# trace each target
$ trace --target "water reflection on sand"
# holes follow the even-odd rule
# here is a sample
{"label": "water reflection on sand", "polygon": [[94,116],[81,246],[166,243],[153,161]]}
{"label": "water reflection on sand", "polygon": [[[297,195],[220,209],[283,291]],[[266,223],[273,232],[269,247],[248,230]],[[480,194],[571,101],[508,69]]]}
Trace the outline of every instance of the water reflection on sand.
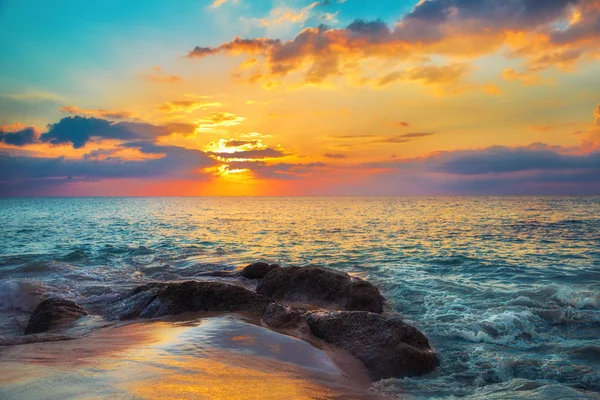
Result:
{"label": "water reflection on sand", "polygon": [[215,316],[186,316],[175,319],[128,324],[106,329],[95,335],[75,340],[0,347],[0,397],[13,399],[118,398],[170,399],[177,398],[245,399],[361,398],[376,398],[368,390],[370,382],[360,364],[345,354],[323,345],[318,348],[304,341],[266,329],[246,316],[237,314]]}

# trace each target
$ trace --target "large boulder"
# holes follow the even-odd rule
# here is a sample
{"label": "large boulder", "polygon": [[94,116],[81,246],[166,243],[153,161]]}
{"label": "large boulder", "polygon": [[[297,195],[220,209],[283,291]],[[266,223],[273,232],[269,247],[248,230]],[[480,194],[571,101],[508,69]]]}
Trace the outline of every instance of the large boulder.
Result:
{"label": "large boulder", "polygon": [[421,375],[432,371],[440,362],[430,346],[427,338],[414,327],[404,323],[397,315],[379,314],[359,311],[355,312],[316,312],[308,315],[306,320],[313,334],[323,340],[347,351],[363,363],[374,380]]}
{"label": "large boulder", "polygon": [[275,302],[268,305],[263,316],[263,320],[269,327],[277,329],[295,329],[306,325],[306,310],[300,309],[294,309]]}
{"label": "large boulder", "polygon": [[322,267],[309,266],[307,267],[290,267],[273,269],[260,281],[257,287],[257,293],[280,300],[289,302],[306,303],[333,310],[350,310],[369,311],[377,313],[381,313],[383,309],[383,298],[376,287],[368,282],[352,277],[345,273]]}
{"label": "large boulder", "polygon": [[244,311],[262,316],[267,306],[272,301],[266,297],[253,292],[240,286],[217,282],[188,281],[177,283],[155,283],[141,286],[111,302],[108,306],[108,318],[124,319],[137,318],[152,318],[195,311],[234,312]]}
{"label": "large boulder", "polygon": [[25,330],[26,335],[45,332],[56,328],[63,327],[88,314],[87,310],[76,303],[72,301],[60,298],[53,298],[45,300],[39,304],[30,317],[28,324]]}
{"label": "large boulder", "polygon": [[252,264],[251,264],[244,268],[241,273],[244,278],[251,279],[261,279],[265,276],[271,271],[275,269],[281,268],[278,264],[269,264],[265,262],[257,262]]}

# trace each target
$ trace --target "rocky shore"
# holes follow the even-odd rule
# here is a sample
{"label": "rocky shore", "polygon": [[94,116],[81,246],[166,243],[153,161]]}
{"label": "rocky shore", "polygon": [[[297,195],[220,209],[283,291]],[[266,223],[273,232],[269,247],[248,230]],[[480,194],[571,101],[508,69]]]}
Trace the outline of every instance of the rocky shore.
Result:
{"label": "rocky shore", "polygon": [[66,299],[54,298],[43,301],[34,311],[25,330],[25,335],[56,331],[76,322],[81,317],[95,315],[107,321],[117,321],[158,318],[192,312],[244,312],[258,317],[267,328],[310,341],[316,338],[347,352],[362,363],[373,380],[421,375],[433,371],[439,364],[439,360],[427,339],[418,329],[403,322],[400,316],[387,309],[385,299],[373,284],[341,272],[319,266],[287,267],[262,262],[250,265],[236,273],[216,273],[212,280],[198,280],[152,283],[140,286],[107,302],[81,305]]}

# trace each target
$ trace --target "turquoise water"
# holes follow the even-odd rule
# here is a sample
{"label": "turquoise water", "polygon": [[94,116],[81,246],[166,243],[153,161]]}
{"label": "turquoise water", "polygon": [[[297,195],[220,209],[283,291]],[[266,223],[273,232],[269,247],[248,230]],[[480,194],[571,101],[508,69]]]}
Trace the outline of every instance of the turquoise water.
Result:
{"label": "turquoise water", "polygon": [[0,199],[0,338],[19,336],[31,310],[45,297],[59,295],[84,303],[110,298],[125,290],[151,280],[191,279],[206,271],[234,269],[260,259],[285,265],[319,264],[360,275],[378,285],[398,313],[425,332],[443,360],[439,370],[427,377],[376,382],[373,386],[378,392],[426,398],[474,397],[479,398],[555,398],[596,396],[600,389],[600,197],[364,197],[318,198],[42,198]]}

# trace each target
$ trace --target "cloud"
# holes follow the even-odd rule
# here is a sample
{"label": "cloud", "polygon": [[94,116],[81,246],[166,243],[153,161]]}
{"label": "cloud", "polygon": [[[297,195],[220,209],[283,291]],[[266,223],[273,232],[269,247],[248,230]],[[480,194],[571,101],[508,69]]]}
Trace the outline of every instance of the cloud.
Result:
{"label": "cloud", "polygon": [[533,126],[531,129],[538,132],[546,132],[551,131],[555,129],[555,126],[551,125],[539,125],[537,126]]}
{"label": "cloud", "polygon": [[[373,171],[369,179],[371,191],[376,191],[381,194],[517,194],[585,194],[600,193],[600,152],[578,153],[574,149],[535,143],[524,147],[491,146],[487,148],[438,152],[412,159],[402,159],[358,165],[354,167],[359,171]],[[356,187],[353,193],[362,193],[366,188]]]}
{"label": "cloud", "polygon": [[209,130],[218,127],[225,127],[238,125],[243,122],[246,118],[227,112],[219,112],[203,117],[201,120],[200,128]]}
{"label": "cloud", "polygon": [[269,164],[259,161],[255,162],[247,161],[233,161],[228,164],[230,169],[241,169],[251,171],[256,178],[263,179],[292,180],[297,180],[305,178],[310,178],[312,173],[319,173],[327,165],[322,163],[311,163],[303,164],[283,163]]}
{"label": "cloud", "polygon": [[16,93],[0,93],[0,97],[4,97],[9,98],[15,100],[26,102],[49,101],[54,101],[54,102],[63,100],[63,97],[57,94],[51,92],[35,90],[29,90],[24,92]]}
{"label": "cloud", "polygon": [[533,171],[596,170],[600,172],[600,153],[580,154],[581,155],[564,154],[546,146],[538,144],[533,144],[526,147],[515,147],[495,146],[480,150],[468,150],[436,153],[430,157],[420,161],[425,164],[428,171],[441,172],[459,175],[478,175]]}
{"label": "cloud", "polygon": [[173,133],[178,133],[189,135],[195,132],[195,125],[178,123],[161,126],[157,126],[145,123],[125,122],[116,123],[106,120],[93,117],[85,117],[75,116],[61,119],[58,123],[48,124],[48,130],[40,136],[41,141],[55,145],[70,144],[75,148],[81,148],[88,142],[94,138],[106,139],[129,140],[142,139],[149,140],[153,140],[161,136],[166,136]]}
{"label": "cloud", "polygon": [[[304,83],[317,84],[330,77],[360,73],[361,62],[372,58],[402,62],[412,62],[436,56],[449,57],[473,57],[492,53],[505,47],[507,57],[525,59],[528,73],[506,72],[506,79],[519,79],[528,84],[538,83],[529,73],[554,66],[564,69],[572,68],[578,61],[598,57],[597,44],[600,16],[600,3],[596,0],[547,0],[543,5],[533,0],[429,0],[420,2],[394,25],[390,26],[379,20],[373,21],[356,20],[343,28],[331,28],[324,25],[306,28],[290,40],[263,38],[246,39],[239,37],[215,47],[196,47],[187,57],[198,58],[218,54],[245,54],[261,60],[248,80],[274,79],[280,80],[299,70],[304,76]],[[440,71],[424,65],[411,72],[390,72],[377,77],[378,85],[385,85],[403,78],[427,83],[452,81],[470,72],[468,68]],[[565,29],[558,28],[564,21],[569,21]]]}
{"label": "cloud", "polygon": [[158,67],[154,67],[153,72],[148,74],[141,74],[142,78],[146,80],[151,82],[168,83],[177,83],[182,80],[180,76],[166,74],[162,72],[161,68],[157,66]]}
{"label": "cloud", "polygon": [[185,100],[180,100],[178,101],[166,102],[159,106],[160,111],[171,113],[174,112],[184,112],[189,113],[197,109],[201,109],[205,110],[210,107],[220,107],[223,105],[219,102],[213,101],[186,100]]}
{"label": "cloud", "polygon": [[393,144],[406,143],[416,139],[431,136],[436,134],[433,132],[412,132],[414,133],[409,133],[388,137],[382,136],[375,140],[368,142],[371,143],[389,143]]}
{"label": "cloud", "polygon": [[224,160],[235,159],[243,159],[247,160],[258,159],[273,158],[277,158],[285,156],[285,154],[282,150],[278,149],[270,148],[265,148],[263,149],[257,149],[240,151],[230,152],[208,152],[207,154],[217,157]]}
{"label": "cloud", "polygon": [[84,115],[93,116],[98,118],[114,120],[115,119],[130,119],[134,117],[133,113],[128,111],[120,110],[109,110],[95,109],[87,110],[81,109],[75,106],[64,106],[59,109],[62,113],[74,115]]}
{"label": "cloud", "polygon": [[264,53],[277,43],[280,43],[280,40],[266,39],[262,38],[254,39],[242,39],[241,37],[237,37],[232,41],[221,45],[217,47],[197,47],[187,54],[189,58],[201,58],[220,53],[243,54],[260,54]]}
{"label": "cloud", "polygon": [[336,159],[343,159],[347,158],[347,155],[343,154],[335,153],[325,153],[323,156],[327,158]]}
{"label": "cloud", "polygon": [[428,65],[413,67],[401,72],[392,72],[380,78],[377,82],[376,86],[381,87],[400,80],[411,81],[419,81],[426,85],[454,84],[462,78],[470,73],[471,69],[468,65],[456,63],[444,66]]}
{"label": "cloud", "polygon": [[171,178],[204,180],[209,178],[201,170],[214,165],[215,161],[202,151],[170,146],[159,146],[144,142],[126,144],[122,147],[138,150],[147,157],[136,160],[132,160],[111,156],[114,152],[110,150],[97,150],[80,159],[69,159],[64,157],[52,158],[45,158],[25,156],[12,156],[0,155],[0,195],[7,195],[17,194],[25,187],[31,188],[32,182],[36,185],[40,184],[57,186],[67,184],[75,180],[88,180],[134,178],[154,179],[161,178]]}
{"label": "cloud", "polygon": [[[214,0],[212,4],[211,3],[211,8],[217,8],[229,1],[230,0]],[[233,0],[233,2],[237,2],[239,0]]]}
{"label": "cloud", "polygon": [[37,134],[34,128],[30,127],[14,132],[6,132],[0,129],[0,143],[8,145],[20,147],[37,142]]}
{"label": "cloud", "polygon": [[582,137],[580,143],[582,148],[586,151],[600,151],[600,104],[598,104],[594,111],[594,122],[590,127],[588,132]]}
{"label": "cloud", "polygon": [[541,84],[543,81],[541,77],[534,75],[530,73],[522,73],[515,70],[511,68],[507,68],[503,70],[502,77],[507,80],[512,81],[520,81],[526,85],[534,85]]}
{"label": "cloud", "polygon": [[245,140],[240,140],[233,139],[225,141],[224,142],[224,146],[229,148],[232,147],[243,147],[241,146],[249,147],[253,147],[257,146],[261,144],[260,140],[255,140],[251,141]]}

